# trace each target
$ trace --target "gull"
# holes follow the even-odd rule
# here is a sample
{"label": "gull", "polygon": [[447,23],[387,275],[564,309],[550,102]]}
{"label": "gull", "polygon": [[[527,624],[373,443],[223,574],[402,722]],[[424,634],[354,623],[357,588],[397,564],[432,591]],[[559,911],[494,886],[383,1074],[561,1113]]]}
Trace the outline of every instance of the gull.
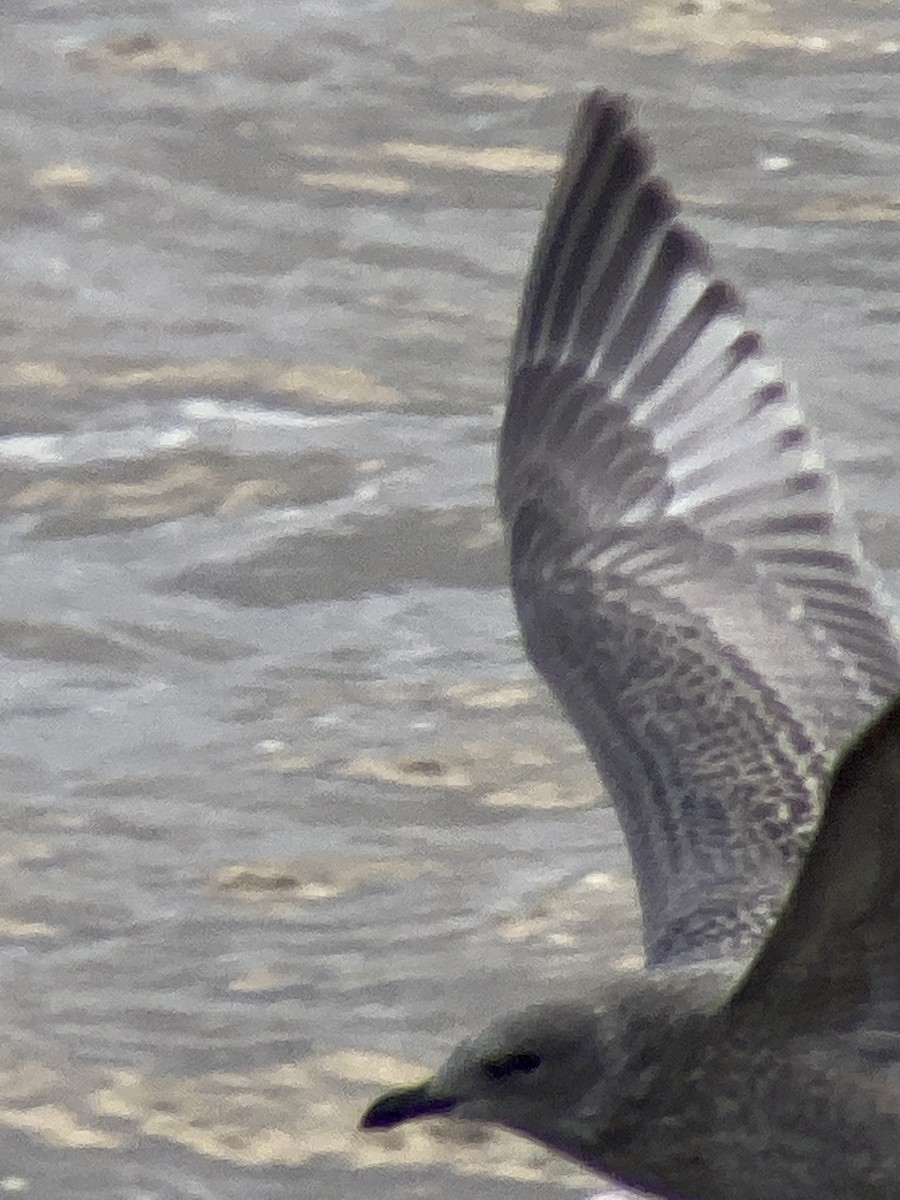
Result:
{"label": "gull", "polygon": [[703,241],[685,228],[623,101],[596,90],[580,109],[530,268],[512,353],[509,399],[500,439],[498,496],[509,544],[511,582],[526,650],[587,746],[624,830],[641,904],[646,967],[573,1000],[546,1002],[502,1018],[457,1047],[429,1081],[376,1099],[361,1122],[372,1130],[435,1114],[487,1122],[520,1132],[644,1194],[691,1200],[895,1200],[900,1193],[900,1095],[889,1074],[900,1061],[900,698],[900,652],[889,609],[807,421],[729,284],[714,278]]}

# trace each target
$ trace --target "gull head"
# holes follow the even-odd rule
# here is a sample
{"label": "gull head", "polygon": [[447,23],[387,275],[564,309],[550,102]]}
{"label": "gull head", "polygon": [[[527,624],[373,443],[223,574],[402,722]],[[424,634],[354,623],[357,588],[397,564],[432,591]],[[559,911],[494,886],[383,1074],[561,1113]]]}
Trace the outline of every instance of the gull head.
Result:
{"label": "gull head", "polygon": [[610,1020],[615,1014],[592,1005],[560,1002],[535,1006],[492,1023],[481,1035],[458,1044],[432,1078],[417,1086],[389,1092],[378,1099],[364,1115],[360,1126],[365,1129],[390,1128],[416,1118],[443,1115],[506,1126],[578,1157],[584,1137],[596,1128],[598,1113],[604,1109],[605,1081],[612,1083],[625,1067]]}
{"label": "gull head", "polygon": [[391,1091],[375,1101],[361,1119],[363,1129],[387,1129],[419,1117],[446,1116],[499,1125],[526,1135],[589,1166],[626,1178],[627,1162],[616,1168],[631,1129],[639,1130],[644,1122],[650,1097],[679,1096],[684,1084],[673,1089],[708,1036],[722,1037],[717,1009],[731,985],[731,971],[718,970],[629,975],[596,989],[589,999],[538,1004],[492,1023],[483,1033],[458,1045],[432,1077],[418,1086]]}

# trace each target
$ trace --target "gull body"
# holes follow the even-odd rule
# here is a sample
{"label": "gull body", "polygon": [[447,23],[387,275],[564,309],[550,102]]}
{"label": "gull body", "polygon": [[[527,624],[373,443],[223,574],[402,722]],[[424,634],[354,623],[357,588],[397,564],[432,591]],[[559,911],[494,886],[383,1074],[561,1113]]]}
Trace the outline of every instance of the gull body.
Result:
{"label": "gull body", "polygon": [[747,329],[735,291],[710,275],[705,247],[681,225],[666,185],[650,174],[650,155],[621,102],[597,91],[582,105],[529,273],[512,357],[510,395],[501,437],[498,494],[509,541],[511,581],[527,651],[584,740],[624,827],[641,901],[647,970],[575,1002],[547,1003],[501,1019],[458,1047],[427,1083],[382,1096],[362,1119],[372,1129],[430,1115],[464,1117],[512,1128],[645,1193],[688,1200],[885,1200],[900,1194],[900,1096],[890,1078],[900,1056],[900,700],[900,654],[894,626],[813,433],[757,334]]}
{"label": "gull body", "polygon": [[[722,980],[692,976],[690,972],[601,990],[587,1002],[541,1004],[502,1019],[471,1040],[460,1044],[427,1084],[389,1094],[369,1110],[368,1126],[391,1125],[414,1117],[445,1114],[504,1127],[526,1135],[612,1179],[649,1194],[690,1200],[771,1200],[775,1197],[868,1200],[896,1197],[900,1170],[900,1107],[895,1096],[849,1039],[838,1036],[777,1037],[764,1017],[755,1021],[734,1020],[722,1001]],[[505,1063],[522,1057],[541,1062],[535,1070],[505,1073]]]}

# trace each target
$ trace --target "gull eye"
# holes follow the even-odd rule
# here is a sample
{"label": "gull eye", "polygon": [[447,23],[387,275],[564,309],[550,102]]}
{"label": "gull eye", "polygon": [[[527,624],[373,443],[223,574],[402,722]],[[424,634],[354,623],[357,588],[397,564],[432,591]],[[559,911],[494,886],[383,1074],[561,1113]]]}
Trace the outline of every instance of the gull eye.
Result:
{"label": "gull eye", "polygon": [[515,1052],[497,1059],[484,1061],[482,1067],[485,1074],[492,1080],[500,1080],[516,1074],[527,1074],[536,1070],[541,1064],[541,1059],[538,1054],[530,1052]]}

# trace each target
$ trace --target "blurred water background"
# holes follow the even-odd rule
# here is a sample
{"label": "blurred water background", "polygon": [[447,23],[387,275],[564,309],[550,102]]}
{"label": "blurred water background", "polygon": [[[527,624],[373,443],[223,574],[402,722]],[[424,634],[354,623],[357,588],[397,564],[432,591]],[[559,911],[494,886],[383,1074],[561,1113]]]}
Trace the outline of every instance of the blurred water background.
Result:
{"label": "blurred water background", "polygon": [[5,562],[0,600],[0,826],[0,1190],[55,1197],[560,1200],[591,1186],[574,1168],[515,1140],[427,1124],[378,1138],[354,1132],[360,1109],[381,1087],[411,1078],[492,1012],[634,963],[639,945],[622,838],[576,741],[523,660],[507,590],[491,486],[506,353],[529,251],[577,99],[597,83],[631,95],[688,212],[795,378],[895,596],[900,594],[900,254],[900,36],[895,5],[874,0],[479,0],[241,0],[11,0],[0,16],[0,538]]}

